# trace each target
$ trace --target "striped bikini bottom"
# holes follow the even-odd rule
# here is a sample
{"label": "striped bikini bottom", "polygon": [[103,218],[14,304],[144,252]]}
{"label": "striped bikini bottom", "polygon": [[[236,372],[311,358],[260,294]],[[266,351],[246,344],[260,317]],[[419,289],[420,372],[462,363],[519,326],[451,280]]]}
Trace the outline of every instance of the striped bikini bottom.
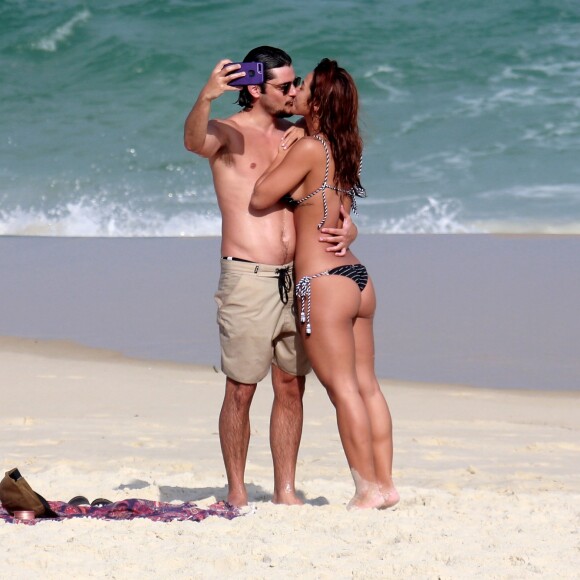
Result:
{"label": "striped bikini bottom", "polygon": [[[354,281],[362,293],[368,282],[368,273],[365,266],[361,264],[339,266],[315,275],[302,277],[295,286],[296,296],[301,300],[301,310],[300,317],[301,323],[306,323],[306,334],[311,335],[310,313],[311,309],[311,283],[312,279],[322,276],[335,275],[344,276]],[[305,299],[306,301],[306,310],[305,307]]]}

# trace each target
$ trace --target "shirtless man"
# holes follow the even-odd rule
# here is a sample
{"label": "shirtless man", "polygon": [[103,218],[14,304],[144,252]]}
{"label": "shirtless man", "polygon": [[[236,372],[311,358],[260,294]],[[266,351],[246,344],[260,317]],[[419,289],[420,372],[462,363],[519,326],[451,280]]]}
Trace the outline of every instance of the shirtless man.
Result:
{"label": "shirtless man", "polygon": [[[219,207],[222,215],[221,274],[216,297],[222,354],[222,369],[226,376],[225,395],[219,419],[220,442],[228,481],[228,503],[243,507],[248,501],[244,475],[250,436],[249,409],[258,383],[271,368],[274,394],[270,423],[270,440],[274,469],[274,504],[302,504],[295,491],[295,471],[302,430],[305,375],[310,369],[297,329],[293,311],[292,264],[295,247],[295,234],[292,212],[281,203],[265,211],[251,211],[249,203],[256,181],[270,165],[287,130],[294,126],[285,118],[292,115],[292,106],[298,83],[290,57],[280,49],[264,46],[249,51],[244,62],[263,62],[266,83],[239,88],[229,87],[228,82],[245,74],[236,72],[239,66],[226,59],[216,65],[185,122],[184,143],[187,149],[209,160]],[[346,215],[344,230],[323,230],[321,241],[329,244],[329,250],[342,254],[356,235],[356,228]],[[243,109],[225,120],[210,119],[212,101],[228,91],[240,91],[238,103]],[[287,136],[288,141],[297,137]]]}

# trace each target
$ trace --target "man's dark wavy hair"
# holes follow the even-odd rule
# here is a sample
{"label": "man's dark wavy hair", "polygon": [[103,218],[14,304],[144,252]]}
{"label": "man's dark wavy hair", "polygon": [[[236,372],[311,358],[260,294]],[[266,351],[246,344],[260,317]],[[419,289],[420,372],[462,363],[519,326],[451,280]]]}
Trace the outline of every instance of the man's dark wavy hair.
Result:
{"label": "man's dark wavy hair", "polygon": [[[263,64],[265,81],[269,81],[273,78],[272,69],[292,65],[291,57],[284,51],[278,48],[267,46],[261,46],[253,49],[244,58],[243,62],[259,62]],[[246,110],[251,109],[253,105],[253,99],[247,87],[243,86],[240,92],[236,103]],[[261,91],[265,93],[265,88],[262,84]]]}

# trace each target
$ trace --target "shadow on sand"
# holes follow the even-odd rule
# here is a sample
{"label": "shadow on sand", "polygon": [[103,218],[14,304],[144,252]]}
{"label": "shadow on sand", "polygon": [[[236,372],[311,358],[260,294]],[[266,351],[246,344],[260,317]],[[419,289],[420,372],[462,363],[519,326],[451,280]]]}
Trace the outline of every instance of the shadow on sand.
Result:
{"label": "shadow on sand", "polygon": [[[210,497],[215,497],[217,501],[224,500],[227,498],[227,486],[211,487],[184,487],[159,485],[159,501],[169,503],[173,501],[187,502],[192,501],[194,502],[206,499]],[[257,485],[250,483],[246,485],[249,502],[271,502],[273,498],[272,493]],[[122,490],[129,489],[134,490],[145,489],[153,484],[143,480],[133,480],[128,483],[123,483],[119,485],[117,489]],[[318,506],[329,505],[327,498],[321,496],[316,498],[307,499],[302,491],[297,492],[298,497],[307,505]]]}

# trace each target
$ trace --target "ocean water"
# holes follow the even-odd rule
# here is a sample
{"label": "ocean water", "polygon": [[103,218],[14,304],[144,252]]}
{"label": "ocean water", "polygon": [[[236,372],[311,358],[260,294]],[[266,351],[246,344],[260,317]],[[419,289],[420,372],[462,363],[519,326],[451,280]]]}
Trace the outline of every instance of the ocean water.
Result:
{"label": "ocean water", "polygon": [[[370,196],[359,204],[358,226],[362,233],[423,232],[523,232],[580,233],[580,3],[576,0],[463,0],[351,0],[319,1],[107,0],[0,0],[0,235],[109,236],[203,236],[220,234],[220,220],[207,161],[188,153],[182,146],[182,124],[210,71],[221,58],[241,59],[254,45],[269,44],[282,47],[292,55],[297,73],[303,76],[324,56],[335,58],[353,74],[360,90],[365,147],[363,181]],[[224,117],[238,110],[231,95],[224,95],[214,104],[214,116]]]}

